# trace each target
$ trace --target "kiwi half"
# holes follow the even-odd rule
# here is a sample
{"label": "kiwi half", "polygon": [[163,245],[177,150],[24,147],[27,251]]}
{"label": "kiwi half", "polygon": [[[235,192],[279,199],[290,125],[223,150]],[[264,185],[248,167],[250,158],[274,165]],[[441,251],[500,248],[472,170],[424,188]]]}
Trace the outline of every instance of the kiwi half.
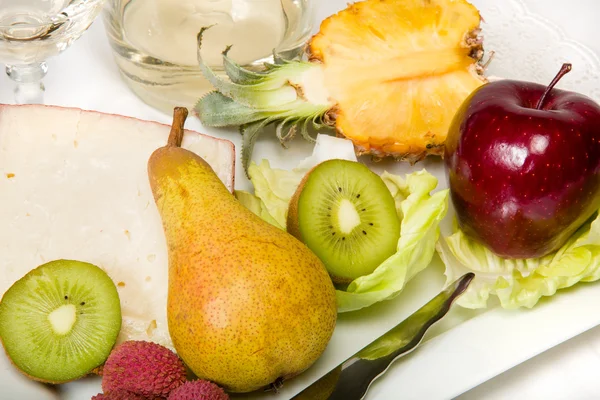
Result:
{"label": "kiwi half", "polygon": [[396,211],[394,199],[380,176],[361,163],[337,159],[323,162],[311,170],[302,181],[290,203],[287,222],[287,230],[307,245],[324,263],[335,283],[348,283],[357,278],[371,273],[386,259],[395,253],[400,234],[400,221]]}
{"label": "kiwi half", "polygon": [[103,270],[91,264],[77,261],[57,260],[37,267],[15,283],[7,290],[0,302],[0,339],[11,362],[23,373],[32,379],[48,383],[63,383],[83,377],[106,360],[116,341],[121,327],[121,310],[119,297],[115,284]]}

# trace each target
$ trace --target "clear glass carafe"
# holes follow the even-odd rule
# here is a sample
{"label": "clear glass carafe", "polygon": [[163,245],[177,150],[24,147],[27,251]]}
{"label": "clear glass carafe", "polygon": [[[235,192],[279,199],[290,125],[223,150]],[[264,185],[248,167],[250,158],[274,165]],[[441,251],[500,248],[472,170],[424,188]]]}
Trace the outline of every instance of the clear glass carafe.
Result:
{"label": "clear glass carafe", "polygon": [[222,63],[221,54],[228,45],[233,45],[230,56],[242,65],[259,67],[264,61],[270,61],[274,52],[287,57],[292,57],[301,53],[311,33],[314,21],[312,0],[107,0],[104,21],[109,40],[113,50],[116,62],[127,84],[143,100],[152,106],[170,114],[175,106],[193,107],[199,98],[213,88],[202,76],[197,62],[197,35],[203,27],[212,26],[203,36],[202,57],[218,72]]}

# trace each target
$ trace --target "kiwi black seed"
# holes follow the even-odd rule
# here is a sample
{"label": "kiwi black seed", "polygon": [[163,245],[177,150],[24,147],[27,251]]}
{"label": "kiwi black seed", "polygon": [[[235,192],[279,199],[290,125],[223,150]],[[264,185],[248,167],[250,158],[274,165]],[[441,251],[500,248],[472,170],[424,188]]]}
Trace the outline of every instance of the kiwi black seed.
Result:
{"label": "kiwi black seed", "polygon": [[297,225],[290,230],[299,234],[301,240],[322,260],[335,282],[346,283],[373,272],[376,267],[396,252],[400,231],[400,221],[395,206],[395,201],[381,177],[361,163],[343,160],[328,160],[315,167],[304,180],[293,201],[297,201],[297,207],[291,207],[288,224]]}
{"label": "kiwi black seed", "polygon": [[103,270],[89,263],[67,260],[57,260],[37,267],[15,283],[4,294],[0,303],[0,339],[11,362],[24,374],[35,380],[50,383],[63,383],[83,377],[106,360],[116,341],[121,328],[121,310],[119,297],[115,284]]}

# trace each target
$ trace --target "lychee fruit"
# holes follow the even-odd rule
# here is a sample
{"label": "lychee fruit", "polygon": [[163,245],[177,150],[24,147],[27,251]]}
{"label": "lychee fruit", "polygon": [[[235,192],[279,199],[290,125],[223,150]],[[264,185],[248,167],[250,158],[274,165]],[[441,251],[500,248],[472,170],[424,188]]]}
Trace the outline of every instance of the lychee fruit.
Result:
{"label": "lychee fruit", "polygon": [[126,341],[116,346],[111,353],[105,363],[102,372],[102,388],[104,392],[110,394],[117,391],[125,391],[148,398],[167,397],[173,390],[186,383],[186,369],[181,359],[172,351],[155,343],[143,341]]}
{"label": "lychee fruit", "polygon": [[147,398],[141,395],[138,395],[127,391],[121,390],[117,390],[112,392],[106,393],[101,393],[92,397],[91,400],[147,400]]}
{"label": "lychee fruit", "polygon": [[171,392],[167,400],[229,400],[229,396],[220,387],[213,383],[205,380],[188,381],[183,385]]}

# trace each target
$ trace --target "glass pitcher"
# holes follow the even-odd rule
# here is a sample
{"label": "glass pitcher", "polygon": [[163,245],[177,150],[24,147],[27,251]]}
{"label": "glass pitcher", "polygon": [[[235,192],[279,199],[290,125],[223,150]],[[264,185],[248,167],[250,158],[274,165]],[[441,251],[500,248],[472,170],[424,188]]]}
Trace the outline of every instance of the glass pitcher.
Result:
{"label": "glass pitcher", "polygon": [[314,8],[311,0],[107,0],[104,16],[104,23],[116,62],[126,83],[143,101],[164,112],[170,114],[175,106],[193,107],[199,98],[213,88],[203,77],[198,66],[196,37],[202,27],[211,26],[204,36],[202,54],[207,63],[217,71],[222,70],[221,52],[229,45],[233,45],[230,55],[237,62],[248,67],[259,66],[266,61],[272,61],[273,51],[288,58],[301,54],[312,31],[314,20]]}

